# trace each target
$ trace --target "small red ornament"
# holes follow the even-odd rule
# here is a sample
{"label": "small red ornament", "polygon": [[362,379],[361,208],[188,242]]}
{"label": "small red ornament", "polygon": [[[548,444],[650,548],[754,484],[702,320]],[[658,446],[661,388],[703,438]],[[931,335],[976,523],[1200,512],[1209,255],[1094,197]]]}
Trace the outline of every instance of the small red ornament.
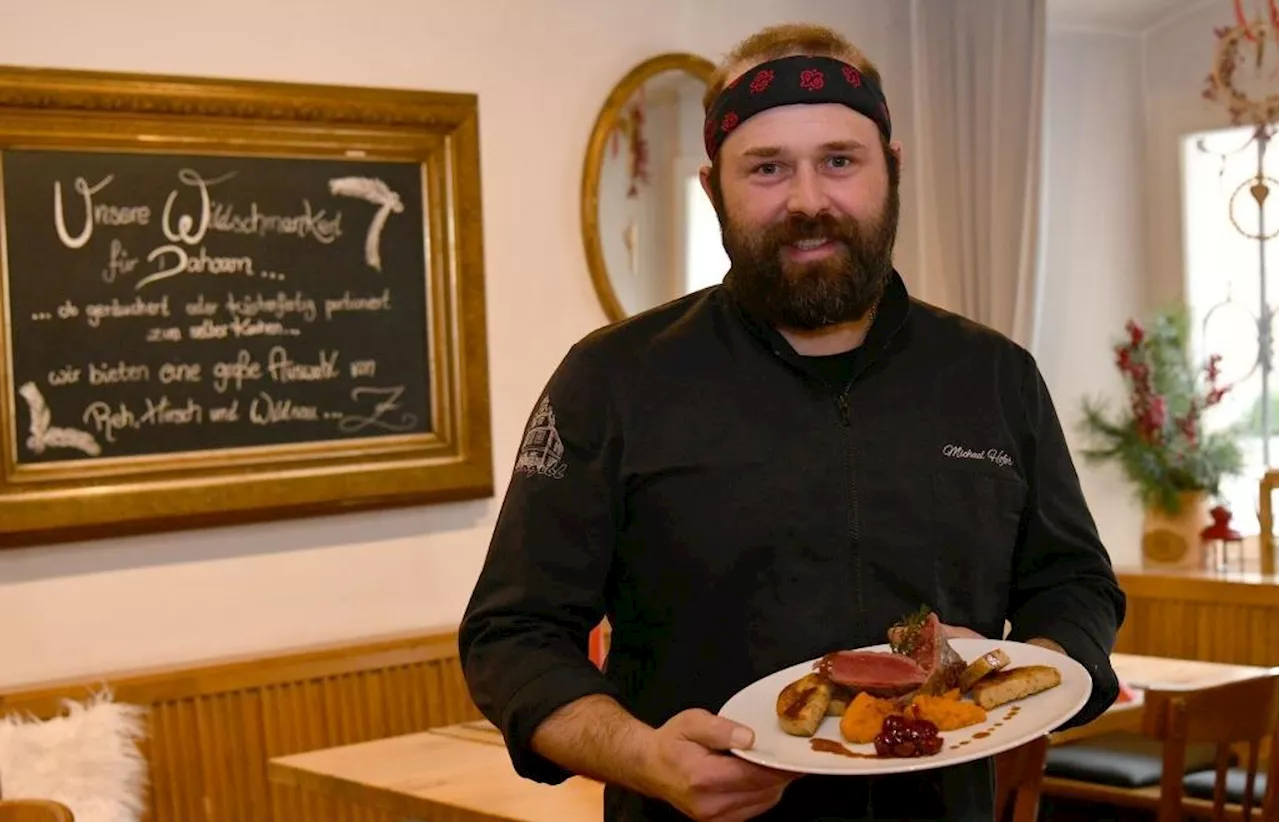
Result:
{"label": "small red ornament", "polygon": [[1200,534],[1202,542],[1210,548],[1205,554],[1206,559],[1215,563],[1218,569],[1223,570],[1229,568],[1230,548],[1235,547],[1241,569],[1243,569],[1244,561],[1243,535],[1230,525],[1232,514],[1228,508],[1221,504],[1212,508],[1209,512],[1213,522],[1204,528]]}

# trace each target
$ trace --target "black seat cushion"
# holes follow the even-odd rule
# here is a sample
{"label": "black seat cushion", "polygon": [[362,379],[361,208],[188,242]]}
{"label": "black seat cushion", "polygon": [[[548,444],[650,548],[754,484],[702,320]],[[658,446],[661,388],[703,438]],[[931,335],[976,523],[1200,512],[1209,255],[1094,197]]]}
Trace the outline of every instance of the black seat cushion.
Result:
{"label": "black seat cushion", "polygon": [[[1211,769],[1190,774],[1183,779],[1183,788],[1186,795],[1198,798],[1212,800],[1215,781],[1215,771]],[[1246,782],[1247,771],[1240,768],[1229,768],[1226,773],[1226,800],[1231,803],[1242,805]],[[1259,772],[1255,775],[1254,786],[1254,804],[1259,805],[1263,799],[1268,781],[1266,772]]]}
{"label": "black seat cushion", "polygon": [[[1160,784],[1164,743],[1133,733],[1118,732],[1103,735],[1079,742],[1050,747],[1046,761],[1046,775],[1123,788],[1141,788]],[[1188,746],[1184,772],[1188,773],[1212,768],[1215,760],[1215,746],[1211,745]]]}

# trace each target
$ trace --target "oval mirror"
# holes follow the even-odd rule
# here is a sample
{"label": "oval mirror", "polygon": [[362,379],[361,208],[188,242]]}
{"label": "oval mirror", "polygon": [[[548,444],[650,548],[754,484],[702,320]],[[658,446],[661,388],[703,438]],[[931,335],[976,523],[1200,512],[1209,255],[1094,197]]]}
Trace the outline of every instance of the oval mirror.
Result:
{"label": "oval mirror", "polygon": [[709,61],[692,54],[672,53],[649,58],[626,74],[605,101],[594,126],[584,164],[582,184],[582,224],[587,261],[597,294],[610,321],[617,321],[722,280],[728,267],[717,217],[699,182],[699,170],[705,163],[702,98],[715,66]]}

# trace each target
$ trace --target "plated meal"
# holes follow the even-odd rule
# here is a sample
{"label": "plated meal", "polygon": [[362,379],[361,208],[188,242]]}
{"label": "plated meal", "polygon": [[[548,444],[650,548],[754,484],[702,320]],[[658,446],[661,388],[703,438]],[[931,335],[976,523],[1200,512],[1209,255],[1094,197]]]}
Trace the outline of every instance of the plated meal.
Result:
{"label": "plated meal", "polygon": [[[844,742],[874,746],[874,757],[934,756],[943,749],[942,733],[988,722],[988,711],[1061,685],[1061,671],[1050,665],[1023,665],[1010,668],[1010,656],[998,647],[966,663],[942,633],[937,615],[924,610],[890,629],[890,650],[836,651],[815,662],[814,672],[786,685],[778,695],[776,708],[780,728],[793,736],[814,737],[825,716],[840,717],[839,730]],[[856,753],[842,750],[842,745],[818,744],[814,749],[832,753]]]}
{"label": "plated meal", "polygon": [[775,673],[749,686],[727,702],[719,714],[751,727],[757,733],[754,746],[736,755],[771,767],[814,773],[890,773],[939,767],[992,755],[1051,731],[1084,706],[1093,684],[1082,665],[1053,650],[1006,640],[947,639],[937,615],[924,609],[890,628],[886,646],[836,651]]}

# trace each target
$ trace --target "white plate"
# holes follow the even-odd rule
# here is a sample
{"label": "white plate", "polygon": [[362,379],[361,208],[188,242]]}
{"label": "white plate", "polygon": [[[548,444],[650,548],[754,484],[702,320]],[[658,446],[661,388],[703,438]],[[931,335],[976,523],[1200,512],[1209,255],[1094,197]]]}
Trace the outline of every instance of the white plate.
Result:
{"label": "white plate", "polygon": [[[812,774],[845,775],[869,775],[910,772],[944,767],[984,758],[1021,745],[1053,730],[1081,709],[1092,691],[1092,679],[1081,664],[1055,651],[1018,642],[981,639],[951,639],[950,644],[967,662],[999,647],[1010,657],[1008,668],[1026,665],[1050,665],[1061,671],[1061,683],[1054,688],[991,710],[985,723],[941,733],[944,743],[941,752],[932,756],[909,758],[852,758],[838,754],[811,750],[810,738],[789,735],[780,728],[776,711],[776,699],[783,688],[812,671],[815,659],[789,667],[757,681],[729,699],[718,714],[753,729],[756,741],[751,749],[731,751],[746,760],[775,769]],[[815,736],[838,741],[855,753],[874,754],[874,746],[845,743],[839,729],[840,717],[825,717]],[[888,644],[858,650],[889,651]]]}

